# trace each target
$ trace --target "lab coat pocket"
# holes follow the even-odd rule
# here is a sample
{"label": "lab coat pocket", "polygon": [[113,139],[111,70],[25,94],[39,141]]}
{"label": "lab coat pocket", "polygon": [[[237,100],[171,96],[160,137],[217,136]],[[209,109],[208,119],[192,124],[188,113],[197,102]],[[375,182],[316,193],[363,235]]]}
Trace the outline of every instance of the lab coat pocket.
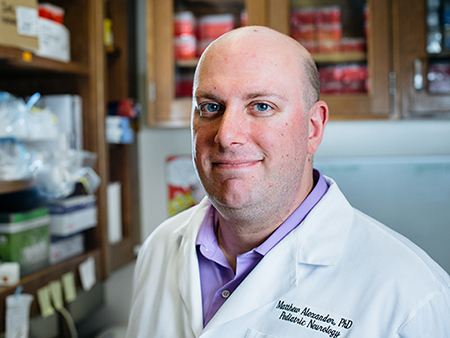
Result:
{"label": "lab coat pocket", "polygon": [[280,338],[269,334],[263,333],[250,328],[249,328],[246,333],[245,338]]}

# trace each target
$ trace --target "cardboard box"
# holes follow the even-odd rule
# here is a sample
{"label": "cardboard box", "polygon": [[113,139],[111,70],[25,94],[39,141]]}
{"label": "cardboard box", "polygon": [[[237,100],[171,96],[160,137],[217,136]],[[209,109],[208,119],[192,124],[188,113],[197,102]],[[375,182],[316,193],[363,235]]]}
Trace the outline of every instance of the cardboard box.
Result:
{"label": "cardboard box", "polygon": [[38,35],[38,19],[37,0],[2,0],[0,8],[0,44],[19,48],[34,51],[39,48]]}
{"label": "cardboard box", "polygon": [[22,276],[41,270],[49,265],[49,213],[48,208],[38,208],[27,212],[13,213],[0,213],[0,255],[2,261],[19,263]]}
{"label": "cardboard box", "polygon": [[68,198],[64,200],[56,202],[50,205],[50,232],[52,235],[63,236],[68,236],[96,226],[97,224],[97,214],[96,197],[92,195],[87,195],[85,196],[79,196]]}

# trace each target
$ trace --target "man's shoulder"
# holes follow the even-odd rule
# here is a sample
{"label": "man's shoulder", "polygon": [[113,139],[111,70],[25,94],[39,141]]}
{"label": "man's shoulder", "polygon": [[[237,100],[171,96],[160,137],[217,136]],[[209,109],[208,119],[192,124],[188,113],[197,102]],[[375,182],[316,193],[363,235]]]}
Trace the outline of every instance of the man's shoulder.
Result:
{"label": "man's shoulder", "polygon": [[380,269],[379,273],[384,272],[385,276],[395,276],[396,280],[404,279],[406,284],[412,285],[415,284],[420,285],[421,283],[435,286],[440,285],[446,288],[450,288],[450,277],[446,271],[441,267],[421,248],[404,236],[386,225],[357,210],[356,209],[354,219],[354,225],[352,229],[355,233],[352,242],[359,250],[359,255],[372,257],[373,266]]}
{"label": "man's shoulder", "polygon": [[206,198],[198,204],[167,219],[157,226],[155,230],[148,236],[144,242],[142,247],[145,248],[149,246],[155,247],[162,246],[166,246],[174,242],[179,242],[189,227],[193,227],[197,228],[203,219],[207,209],[209,206],[209,202]]}
{"label": "man's shoulder", "polygon": [[[383,271],[391,270],[392,274],[398,277],[400,270],[405,278],[413,278],[417,279],[428,278],[435,279],[444,284],[449,285],[450,277],[427,253],[414,243],[403,235],[381,222],[359,210],[347,205],[347,213],[351,211],[351,227],[348,228],[347,244],[347,249],[349,254],[354,257],[361,257],[373,263],[369,265],[375,270],[378,268]],[[333,198],[328,198],[328,203],[324,205],[326,210],[322,207],[321,212],[323,213],[330,210],[330,203],[336,204],[336,199],[345,199],[335,183],[329,180],[334,189],[329,189]],[[331,207],[333,213],[338,210]],[[343,210],[340,207],[338,211]]]}

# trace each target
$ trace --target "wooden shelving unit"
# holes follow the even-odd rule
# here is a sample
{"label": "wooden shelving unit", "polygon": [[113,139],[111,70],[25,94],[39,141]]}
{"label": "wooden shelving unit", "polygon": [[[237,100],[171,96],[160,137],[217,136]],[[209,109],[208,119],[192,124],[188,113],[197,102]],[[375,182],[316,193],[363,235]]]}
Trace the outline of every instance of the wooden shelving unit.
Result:
{"label": "wooden shelving unit", "polygon": [[[128,70],[128,21],[127,0],[110,0],[115,28],[116,51],[108,55],[103,45],[103,19],[105,15],[105,0],[76,0],[72,1],[54,0],[53,4],[63,7],[65,11],[64,25],[70,30],[71,48],[71,62],[65,63],[37,56],[17,48],[0,46],[0,89],[18,96],[27,96],[37,92],[43,95],[52,94],[75,94],[81,96],[83,112],[83,139],[84,149],[98,155],[94,169],[102,181],[96,193],[97,200],[98,222],[97,227],[85,231],[85,253],[23,278],[20,283],[23,287],[23,292],[33,294],[35,299],[31,308],[31,316],[39,315],[36,291],[50,282],[59,278],[67,272],[73,272],[80,288],[78,265],[90,257],[95,259],[97,281],[105,281],[111,273],[134,259],[134,247],[139,241],[139,213],[136,144],[126,145],[109,145],[106,141],[105,128],[106,106],[108,101],[123,99],[129,97],[130,80]],[[108,244],[107,227],[107,184],[112,181],[120,181],[122,186],[123,241],[112,245]],[[31,188],[33,181],[0,182],[0,194],[9,193]],[[15,292],[16,286],[0,288],[0,332],[4,331],[5,297]]]}
{"label": "wooden shelving unit", "polygon": [[[120,182],[122,193],[122,239],[119,243],[109,244],[107,253],[109,271],[115,271],[135,258],[134,248],[139,242],[139,205],[138,196],[139,186],[137,166],[137,143],[128,144],[108,144],[108,182]],[[114,50],[106,55],[106,66],[108,79],[106,83],[106,102],[123,100],[135,96],[131,89],[131,83],[134,79],[130,73],[129,64],[131,48],[131,41],[134,37],[130,36],[128,28],[129,16],[129,2],[125,0],[110,0],[108,9],[113,23]]]}
{"label": "wooden shelving unit", "polygon": [[[70,271],[74,272],[79,285],[78,270],[78,265],[89,257],[94,257],[96,264],[96,276],[99,281],[104,280],[109,274],[106,262],[106,187],[105,182],[107,165],[105,165],[106,151],[104,123],[105,110],[104,97],[104,58],[102,45],[103,37],[103,0],[77,0],[68,3],[64,1],[54,2],[65,9],[65,24],[71,33],[72,61],[66,63],[36,56],[16,48],[0,46],[0,87],[4,90],[18,96],[27,96],[39,91],[42,95],[51,94],[76,94],[82,96],[83,108],[83,115],[84,149],[97,154],[97,163],[94,169],[103,181],[97,192],[98,226],[85,232],[85,240],[86,253],[23,278],[20,283],[23,287],[23,292],[30,293],[37,299],[36,291],[53,280],[58,279],[64,274]],[[5,297],[15,292],[16,286],[0,288],[0,332],[5,329],[4,325]],[[32,187],[32,181],[2,183],[2,193],[18,191]],[[38,302],[34,301],[31,308],[31,315],[35,316],[39,314]],[[5,190],[8,185],[11,189]]]}

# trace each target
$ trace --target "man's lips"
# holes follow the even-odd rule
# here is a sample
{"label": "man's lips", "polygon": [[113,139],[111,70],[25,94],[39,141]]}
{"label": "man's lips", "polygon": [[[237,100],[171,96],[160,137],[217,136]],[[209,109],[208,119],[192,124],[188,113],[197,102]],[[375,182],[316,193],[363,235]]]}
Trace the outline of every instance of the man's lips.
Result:
{"label": "man's lips", "polygon": [[256,160],[252,159],[250,160],[244,159],[246,160],[221,160],[213,161],[212,163],[213,167],[224,169],[235,169],[246,168],[252,166],[261,162],[262,161],[258,159]]}

